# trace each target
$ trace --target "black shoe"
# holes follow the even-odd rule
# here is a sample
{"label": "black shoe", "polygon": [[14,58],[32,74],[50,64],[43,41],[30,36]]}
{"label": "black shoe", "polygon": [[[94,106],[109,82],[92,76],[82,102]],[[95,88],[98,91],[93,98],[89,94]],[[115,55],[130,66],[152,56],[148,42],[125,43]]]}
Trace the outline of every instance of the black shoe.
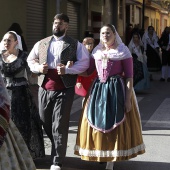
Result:
{"label": "black shoe", "polygon": [[99,162],[99,164],[105,164],[107,162]]}
{"label": "black shoe", "polygon": [[161,82],[165,82],[165,79],[163,78],[160,79]]}
{"label": "black shoe", "polygon": [[167,82],[170,82],[170,78],[169,79],[168,77]]}

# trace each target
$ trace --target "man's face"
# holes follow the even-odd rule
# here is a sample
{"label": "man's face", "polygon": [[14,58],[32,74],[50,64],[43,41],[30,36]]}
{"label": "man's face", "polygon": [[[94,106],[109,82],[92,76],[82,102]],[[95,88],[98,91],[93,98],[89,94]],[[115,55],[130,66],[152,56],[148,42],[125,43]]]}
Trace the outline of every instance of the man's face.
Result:
{"label": "man's face", "polygon": [[52,30],[54,35],[58,37],[59,37],[63,36],[66,32],[68,28],[68,23],[66,22],[63,21],[65,20],[56,19],[55,21],[54,19],[53,26]]}

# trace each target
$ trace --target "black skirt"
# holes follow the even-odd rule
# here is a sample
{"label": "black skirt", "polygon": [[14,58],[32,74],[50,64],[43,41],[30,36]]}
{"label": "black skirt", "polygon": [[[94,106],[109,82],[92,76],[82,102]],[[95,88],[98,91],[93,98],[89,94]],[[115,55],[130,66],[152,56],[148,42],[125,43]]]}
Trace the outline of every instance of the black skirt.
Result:
{"label": "black skirt", "polygon": [[43,136],[42,126],[40,120],[39,113],[32,96],[29,88],[28,85],[23,85],[21,86],[14,87],[10,90],[12,91],[11,102],[11,118],[17,127],[21,134],[30,152],[33,159],[40,157],[44,157],[45,155],[44,143]]}

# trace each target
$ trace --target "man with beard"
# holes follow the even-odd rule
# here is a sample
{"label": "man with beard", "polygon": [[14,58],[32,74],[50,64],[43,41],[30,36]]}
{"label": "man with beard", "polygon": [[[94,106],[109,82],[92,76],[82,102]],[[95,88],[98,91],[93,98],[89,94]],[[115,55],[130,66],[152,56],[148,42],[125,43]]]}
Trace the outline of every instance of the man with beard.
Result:
{"label": "man with beard", "polygon": [[[68,27],[69,23],[69,19],[67,15],[63,14],[58,14],[54,17],[53,28],[52,26],[53,35],[37,42],[34,46],[29,55],[27,60],[31,71],[38,74],[38,78],[39,92],[38,91],[39,109],[40,116],[45,131],[47,135],[50,139],[52,144],[51,156],[52,160],[52,164],[50,170],[60,170],[62,166],[63,160],[66,154],[67,141],[68,135],[69,122],[70,114],[71,109],[74,98],[74,87],[76,83],[77,75],[85,71],[89,66],[89,55],[87,50],[81,43],[74,39],[70,37],[66,34]],[[68,65],[71,64],[71,67]]]}

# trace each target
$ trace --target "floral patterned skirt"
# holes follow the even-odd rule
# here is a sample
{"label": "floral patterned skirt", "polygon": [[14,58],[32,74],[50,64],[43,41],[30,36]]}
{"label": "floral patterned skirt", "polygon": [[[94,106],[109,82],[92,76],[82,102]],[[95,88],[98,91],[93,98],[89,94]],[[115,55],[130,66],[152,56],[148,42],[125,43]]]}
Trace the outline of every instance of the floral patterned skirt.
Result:
{"label": "floral patterned skirt", "polygon": [[0,149],[0,170],[36,170],[36,168],[33,161],[28,149],[21,135],[16,127],[12,121],[10,121],[9,128],[7,135],[3,144],[1,148]]}

